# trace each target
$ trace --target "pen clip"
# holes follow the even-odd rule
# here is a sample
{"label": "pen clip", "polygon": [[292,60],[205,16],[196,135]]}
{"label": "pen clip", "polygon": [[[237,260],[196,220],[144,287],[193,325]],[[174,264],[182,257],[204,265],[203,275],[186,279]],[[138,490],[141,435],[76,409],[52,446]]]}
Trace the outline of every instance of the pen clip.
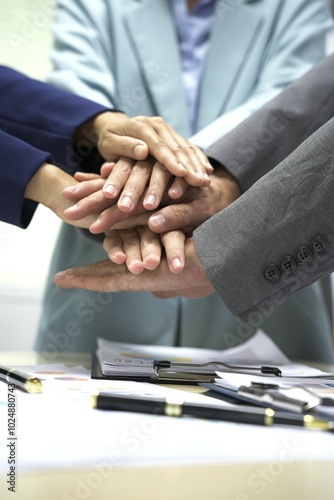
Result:
{"label": "pen clip", "polygon": [[281,387],[279,385],[270,383],[258,382],[251,381],[251,386],[254,388],[256,388],[264,390],[271,389],[277,390]]}
{"label": "pen clip", "polygon": [[240,386],[238,390],[238,394],[245,397],[250,400],[256,402],[260,402],[264,404],[268,404],[279,409],[291,411],[301,413],[306,412],[309,408],[308,401],[287,396],[278,392],[269,392],[266,390],[258,388],[251,386]]}

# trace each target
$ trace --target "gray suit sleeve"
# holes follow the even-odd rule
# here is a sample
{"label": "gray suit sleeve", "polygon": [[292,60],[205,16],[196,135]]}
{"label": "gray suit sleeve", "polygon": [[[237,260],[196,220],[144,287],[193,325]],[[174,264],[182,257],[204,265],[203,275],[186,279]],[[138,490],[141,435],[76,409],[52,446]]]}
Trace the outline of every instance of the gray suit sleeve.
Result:
{"label": "gray suit sleeve", "polygon": [[326,58],[300,79],[286,89],[276,98],[263,107],[231,132],[206,150],[207,156],[223,165],[236,177],[242,190],[245,191],[259,179],[282,161],[308,137],[320,127],[334,116],[334,55]]}
{"label": "gray suit sleeve", "polygon": [[236,201],[202,225],[194,233],[195,245],[208,278],[232,313],[256,327],[260,318],[270,314],[273,308],[301,289],[334,270],[333,218],[334,206],[334,117],[308,138],[287,158],[258,181]]}

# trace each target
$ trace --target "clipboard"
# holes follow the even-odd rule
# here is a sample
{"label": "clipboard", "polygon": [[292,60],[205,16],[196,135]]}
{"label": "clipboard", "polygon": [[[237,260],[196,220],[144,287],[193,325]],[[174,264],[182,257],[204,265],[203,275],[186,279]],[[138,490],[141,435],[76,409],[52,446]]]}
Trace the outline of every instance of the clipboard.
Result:
{"label": "clipboard", "polygon": [[112,341],[98,337],[97,347],[92,359],[92,378],[115,380],[130,380],[143,382],[162,383],[194,384],[214,382],[218,371],[236,373],[266,375],[272,378],[280,377],[282,373],[278,366],[283,366],[287,359],[263,332],[259,332],[241,346],[226,350],[206,349],[194,347],[137,344]]}
{"label": "clipboard", "polygon": [[234,371],[238,373],[253,373],[255,372],[275,376],[280,376],[281,372],[279,368],[270,366],[247,366],[231,365],[221,362],[193,363],[187,363],[171,362],[166,360],[152,361],[152,368],[149,375],[146,373],[142,374],[129,372],[125,375],[115,373],[109,374],[103,374],[98,357],[94,352],[92,359],[92,364],[91,379],[97,379],[120,380],[131,380],[143,382],[162,383],[194,384],[207,383],[213,382],[216,377],[216,369],[225,369],[227,371]]}
{"label": "clipboard", "polygon": [[189,384],[208,383],[213,381],[216,376],[215,372],[208,375],[200,374],[177,373],[173,372],[150,377],[146,376],[140,376],[136,375],[135,377],[127,375],[106,375],[102,373],[101,366],[96,353],[93,353],[92,358],[91,378],[94,379],[119,380],[129,380],[129,379],[140,382],[162,383]]}

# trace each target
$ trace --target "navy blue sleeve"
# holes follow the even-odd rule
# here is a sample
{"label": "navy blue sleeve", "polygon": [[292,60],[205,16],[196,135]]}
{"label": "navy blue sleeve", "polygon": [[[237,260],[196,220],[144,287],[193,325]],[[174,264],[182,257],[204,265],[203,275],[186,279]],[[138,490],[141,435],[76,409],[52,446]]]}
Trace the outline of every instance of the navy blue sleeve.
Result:
{"label": "navy blue sleeve", "polygon": [[0,175],[0,220],[24,228],[28,226],[38,204],[32,201],[24,199],[25,188],[42,163],[50,160],[50,154],[35,148],[20,140],[0,131],[1,170]]}
{"label": "navy blue sleeve", "polygon": [[74,150],[73,141],[73,136],[78,126],[108,109],[96,103],[57,88],[46,83],[31,79],[20,73],[4,66],[0,66],[0,128],[4,131],[27,142],[37,148],[46,151],[50,151],[57,162],[65,169],[72,169],[77,168],[77,163],[85,159],[92,151],[88,133],[87,139],[78,152]]}
{"label": "navy blue sleeve", "polygon": [[9,68],[0,66],[0,149],[1,153],[0,172],[0,220],[23,227],[28,225],[36,208],[36,204],[23,198],[26,186],[31,178],[44,161],[48,161],[56,164],[68,172],[73,172],[79,169],[86,163],[96,159],[96,150],[92,144],[87,130],[87,141],[74,148],[73,137],[78,126],[97,115],[109,110],[100,105],[42,82],[31,79]]}

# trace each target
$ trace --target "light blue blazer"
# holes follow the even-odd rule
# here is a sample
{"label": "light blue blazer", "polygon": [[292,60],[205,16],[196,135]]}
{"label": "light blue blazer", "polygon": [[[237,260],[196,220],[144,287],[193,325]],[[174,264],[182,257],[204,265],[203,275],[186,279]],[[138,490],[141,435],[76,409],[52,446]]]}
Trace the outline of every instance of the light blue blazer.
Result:
{"label": "light blue blazer", "polygon": [[[103,104],[118,108],[130,115],[160,115],[185,137],[191,136],[181,75],[177,35],[169,0],[59,0],[53,27],[55,42],[52,54],[54,69],[49,78],[50,82]],[[216,2],[210,47],[202,78],[196,128],[198,132],[190,139],[204,149],[235,126],[297,78],[323,57],[325,34],[332,24],[327,0],[239,0],[235,2]],[[102,248],[83,239],[74,228],[64,225],[56,247],[46,288],[44,307],[37,342],[37,349],[94,350],[97,336],[132,342],[187,345],[223,348],[238,344],[248,338],[254,330],[238,322],[228,311],[217,295],[202,299],[190,300],[180,298],[160,300],[147,293],[119,293],[108,296],[80,290],[59,290],[52,283],[53,274],[61,269],[107,258]],[[301,342],[309,346],[310,359],[328,359],[326,343],[321,342],[330,335],[324,304],[318,285],[313,285],[275,310],[260,326],[280,344],[288,355],[297,356]]]}
{"label": "light blue blazer", "polygon": [[[106,105],[120,108],[129,115],[161,115],[182,135],[188,138],[190,134],[184,90],[181,77],[177,35],[171,11],[171,0],[59,0],[53,27],[55,44],[51,54],[54,70],[48,81]],[[323,57],[325,32],[332,26],[327,0],[236,0],[232,2],[216,1],[215,16],[209,53],[202,80],[198,110],[196,142],[203,147],[208,146],[248,116],[256,109],[276,95],[281,89],[305,73],[312,65]]]}

